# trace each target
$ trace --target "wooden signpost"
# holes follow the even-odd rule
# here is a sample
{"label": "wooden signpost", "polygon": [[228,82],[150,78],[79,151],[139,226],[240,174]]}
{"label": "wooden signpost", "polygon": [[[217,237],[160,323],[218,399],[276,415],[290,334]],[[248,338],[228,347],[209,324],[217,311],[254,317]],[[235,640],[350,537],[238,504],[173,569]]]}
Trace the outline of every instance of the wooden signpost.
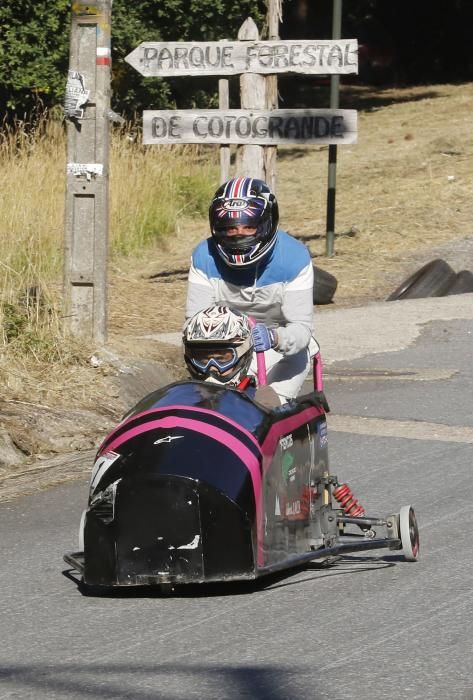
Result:
{"label": "wooden signpost", "polygon": [[143,42],[124,59],[145,77],[211,76],[238,75],[249,73],[269,75],[282,73],[317,74],[349,74],[357,72],[357,39],[344,40],[324,41],[311,40],[291,41],[243,41],[197,42]]}
{"label": "wooden signpost", "polygon": [[357,110],[328,109],[262,110],[144,110],[143,115],[143,144],[173,144],[186,143],[219,144],[223,142],[231,144],[257,144],[261,145],[294,144],[310,145],[336,143],[350,144],[356,141]]}
{"label": "wooden signpost", "polygon": [[[357,122],[355,110],[274,110],[277,103],[276,74],[335,75],[357,73],[357,40],[327,40],[281,41],[276,35],[281,2],[269,0],[270,14],[269,41],[260,41],[255,23],[249,18],[242,24],[237,41],[201,42],[143,42],[124,59],[146,77],[207,76],[225,76],[240,75],[241,110],[230,110],[228,100],[228,82],[220,80],[221,110],[145,111],[143,131],[145,144],[205,143],[222,145],[237,144],[242,149],[237,152],[237,173],[262,178],[275,188],[275,152],[277,144],[346,144],[356,142]],[[73,2],[70,47],[70,61],[65,100],[65,114],[68,126],[64,288],[66,325],[72,333],[105,343],[107,334],[106,269],[108,236],[108,177],[111,49],[111,0],[93,0],[93,3]],[[222,171],[229,171],[229,148],[222,155]]]}
{"label": "wooden signpost", "polygon": [[[267,38],[271,41],[280,41],[279,28],[282,19],[282,8],[283,0],[268,0],[266,21],[267,25]],[[264,149],[264,168],[266,181],[272,191],[276,193],[277,179],[277,146],[266,146]],[[265,108],[271,110],[277,109],[279,105],[278,84],[278,75],[265,76],[266,90],[266,101]]]}
{"label": "wooden signpost", "polygon": [[[275,101],[269,94],[268,84],[277,74],[300,73],[310,75],[348,74],[358,72],[357,41],[353,39],[284,41],[275,39],[260,42],[257,27],[250,17],[240,27],[237,41],[224,40],[217,42],[143,42],[124,59],[146,77],[209,76],[240,75],[241,110],[226,109],[227,103],[222,84],[220,88],[221,106],[225,109],[213,110],[158,111],[145,110],[143,114],[143,144],[203,143],[224,145],[237,144],[243,147],[237,151],[237,170],[239,175],[249,175],[269,181],[274,190],[275,170],[274,158],[265,159],[264,150],[278,145],[283,144],[347,144],[356,142],[357,130],[357,115],[355,110],[280,110],[271,108]],[[228,173],[228,150],[221,158],[222,172]],[[270,173],[265,172],[270,162]]]}
{"label": "wooden signpost", "polygon": [[[269,103],[268,82],[278,78],[274,76],[267,76],[252,72],[245,72],[239,76],[240,88],[240,108],[245,109],[263,110],[274,106]],[[270,181],[266,168],[267,162],[265,157],[268,147],[255,142],[244,145],[239,145],[236,150],[235,165],[236,174],[255,177],[265,181]],[[255,23],[250,17],[240,27],[238,35],[242,48],[250,47],[259,41],[260,37],[258,29]],[[273,178],[272,188],[275,192],[275,183]]]}

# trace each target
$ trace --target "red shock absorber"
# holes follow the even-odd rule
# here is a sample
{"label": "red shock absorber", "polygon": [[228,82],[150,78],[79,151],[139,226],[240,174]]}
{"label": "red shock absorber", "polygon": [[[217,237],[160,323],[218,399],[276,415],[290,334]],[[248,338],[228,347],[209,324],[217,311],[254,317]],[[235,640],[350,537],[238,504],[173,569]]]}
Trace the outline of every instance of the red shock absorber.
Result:
{"label": "red shock absorber", "polygon": [[345,514],[351,517],[360,517],[365,514],[365,510],[354,497],[351,490],[347,484],[342,484],[333,491],[333,495],[340,504]]}

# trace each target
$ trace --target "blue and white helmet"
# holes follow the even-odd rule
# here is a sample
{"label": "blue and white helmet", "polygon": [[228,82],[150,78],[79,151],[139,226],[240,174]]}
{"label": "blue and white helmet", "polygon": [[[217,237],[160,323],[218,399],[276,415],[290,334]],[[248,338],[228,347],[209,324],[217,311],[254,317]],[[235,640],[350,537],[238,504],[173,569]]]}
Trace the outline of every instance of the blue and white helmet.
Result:
{"label": "blue and white helmet", "polygon": [[183,332],[184,355],[187,366],[192,376],[201,380],[224,384],[237,385],[247,374],[253,354],[253,341],[250,323],[247,316],[236,310],[223,305],[214,305],[195,314],[189,321]]}
{"label": "blue and white helmet", "polygon": [[[219,254],[229,267],[243,267],[255,264],[264,258],[270,251],[275,243],[279,217],[279,210],[276,198],[267,185],[261,180],[248,177],[237,177],[222,185],[215,194],[209,209],[209,217],[211,232]],[[249,236],[227,236],[227,229],[236,225],[251,226],[256,228],[256,234]]]}

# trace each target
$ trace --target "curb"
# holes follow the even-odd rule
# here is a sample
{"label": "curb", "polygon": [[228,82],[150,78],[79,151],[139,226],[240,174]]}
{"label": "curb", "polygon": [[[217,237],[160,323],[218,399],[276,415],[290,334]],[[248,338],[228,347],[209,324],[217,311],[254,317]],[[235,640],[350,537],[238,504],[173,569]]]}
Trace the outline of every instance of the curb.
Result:
{"label": "curb", "polygon": [[[432,321],[462,319],[473,319],[473,293],[442,297],[376,302],[365,306],[339,309],[328,309],[314,312],[313,333],[320,346],[325,364],[356,359],[368,355],[401,350],[409,346],[420,335],[423,325]],[[181,333],[160,333],[139,337],[181,347]]]}

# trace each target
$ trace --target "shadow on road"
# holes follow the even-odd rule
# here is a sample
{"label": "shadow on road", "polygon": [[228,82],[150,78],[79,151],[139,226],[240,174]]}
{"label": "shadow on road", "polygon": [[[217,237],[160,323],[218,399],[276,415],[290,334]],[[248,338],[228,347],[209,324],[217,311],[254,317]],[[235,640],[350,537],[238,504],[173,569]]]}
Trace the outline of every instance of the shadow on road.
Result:
{"label": "shadow on road", "polygon": [[[281,700],[291,698],[296,678],[299,682],[302,669],[292,666],[283,667],[279,666],[246,664],[237,665],[161,663],[90,663],[59,664],[54,666],[37,664],[27,665],[6,665],[0,668],[0,685],[9,686],[15,697],[103,698],[117,700],[175,700],[187,697],[214,698],[250,698],[260,700]],[[311,677],[310,700],[316,700],[321,696]]]}
{"label": "shadow on road", "polygon": [[[256,580],[198,584],[177,585],[164,591],[158,586],[138,586],[115,588],[115,589],[85,586],[72,568],[62,571],[64,576],[75,583],[80,593],[85,596],[105,596],[109,598],[164,598],[168,597],[201,598],[254,595],[263,592],[270,592],[282,587],[295,586],[329,577],[333,577],[350,574],[354,575],[367,571],[377,571],[395,566],[395,560],[401,560],[402,557],[391,556],[381,557],[351,557],[347,556],[330,565],[315,562],[307,564],[302,567],[265,576]],[[301,573],[310,571],[312,575],[301,578]]]}

